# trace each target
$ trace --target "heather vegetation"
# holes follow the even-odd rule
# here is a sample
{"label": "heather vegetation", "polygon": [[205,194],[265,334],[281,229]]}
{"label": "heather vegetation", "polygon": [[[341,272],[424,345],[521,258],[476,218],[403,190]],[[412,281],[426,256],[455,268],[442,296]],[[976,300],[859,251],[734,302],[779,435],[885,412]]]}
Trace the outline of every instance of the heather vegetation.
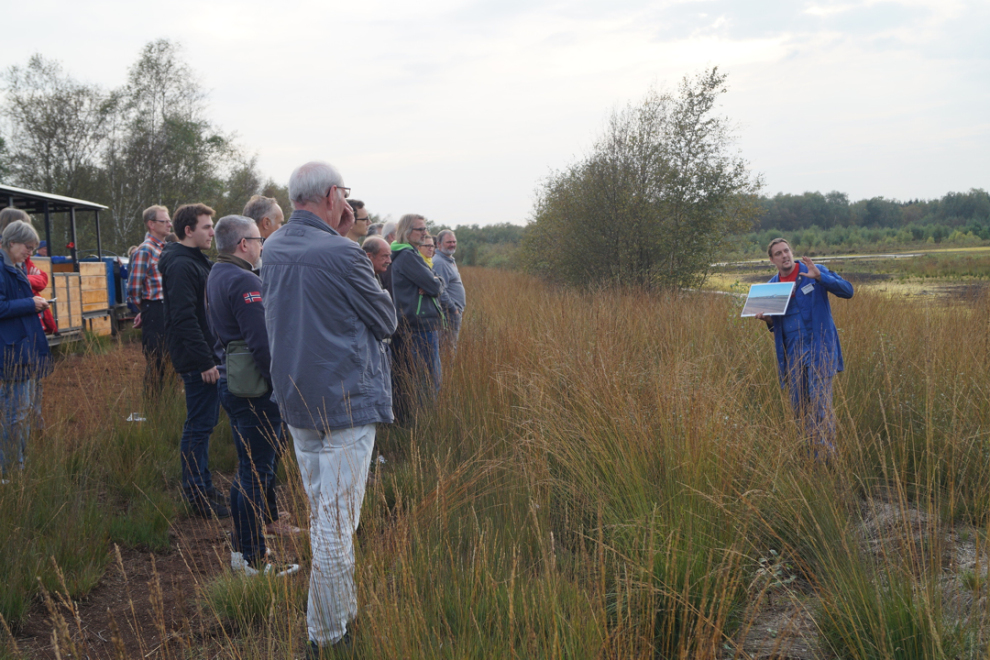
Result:
{"label": "heather vegetation", "polygon": [[[778,386],[771,342],[761,323],[739,318],[739,303],[731,297],[619,288],[580,291],[556,288],[521,273],[465,268],[462,276],[472,297],[456,359],[446,368],[440,400],[409,429],[384,428],[358,535],[358,583],[361,608],[353,657],[544,657],[673,658],[832,657],[861,659],[978,658],[987,654],[987,512],[990,506],[986,397],[990,354],[970,330],[990,326],[990,306],[910,302],[862,293],[833,305],[848,369],[836,379],[839,452],[827,466],[808,458]],[[105,354],[63,359],[46,392],[47,429],[33,437],[26,471],[0,490],[0,536],[4,590],[2,658],[42,655],[21,633],[33,621],[44,621],[62,657],[300,658],[305,635],[306,543],[278,548],[303,562],[303,573],[282,581],[232,575],[219,522],[211,562],[151,577],[151,595],[129,606],[152,617],[143,628],[121,617],[113,628],[91,628],[86,595],[140,586],[119,577],[117,548],[155,552],[161,561],[189,550],[176,540],[192,521],[179,506],[177,444],[182,402],[167,402],[144,423],[125,423],[141,373],[112,346]],[[304,523],[306,508],[290,455],[281,497]],[[220,474],[233,467],[227,433],[221,426],[213,442]],[[174,590],[184,617],[174,624],[156,602]],[[72,373],[95,363],[103,377],[74,383]]]}

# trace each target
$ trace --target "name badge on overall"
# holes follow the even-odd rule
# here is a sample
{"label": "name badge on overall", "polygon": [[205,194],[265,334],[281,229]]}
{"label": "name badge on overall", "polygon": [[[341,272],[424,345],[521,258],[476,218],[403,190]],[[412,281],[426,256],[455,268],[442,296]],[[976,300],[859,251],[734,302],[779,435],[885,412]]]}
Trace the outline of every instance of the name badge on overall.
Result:
{"label": "name badge on overall", "polygon": [[802,293],[806,295],[810,294],[814,289],[814,284],[812,283],[808,283],[808,284],[801,288]]}

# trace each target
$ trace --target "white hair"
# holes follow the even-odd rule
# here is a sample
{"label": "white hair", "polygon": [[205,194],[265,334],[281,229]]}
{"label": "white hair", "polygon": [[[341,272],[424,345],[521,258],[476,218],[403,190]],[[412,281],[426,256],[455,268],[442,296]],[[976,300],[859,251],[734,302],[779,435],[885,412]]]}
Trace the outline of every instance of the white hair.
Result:
{"label": "white hair", "polygon": [[328,163],[321,161],[312,161],[295,169],[292,173],[289,180],[289,196],[294,206],[320,202],[328,193],[332,186],[342,186],[343,180],[338,170]]}
{"label": "white hair", "polygon": [[40,241],[38,233],[33,226],[23,221],[18,220],[9,224],[3,231],[0,243],[4,248],[8,248],[15,243],[37,246]]}

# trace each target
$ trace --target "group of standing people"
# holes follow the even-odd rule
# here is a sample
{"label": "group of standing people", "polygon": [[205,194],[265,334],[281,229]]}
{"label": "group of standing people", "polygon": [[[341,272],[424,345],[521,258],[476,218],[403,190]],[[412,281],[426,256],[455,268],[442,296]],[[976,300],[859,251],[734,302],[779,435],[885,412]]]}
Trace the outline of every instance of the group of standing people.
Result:
{"label": "group of standing people", "polygon": [[[313,552],[308,613],[310,655],[317,656],[328,646],[347,642],[347,624],[356,614],[353,535],[358,524],[378,424],[412,420],[418,407],[429,405],[441,385],[441,344],[454,351],[466,298],[455,261],[456,236],[448,230],[436,237],[447,250],[436,260],[424,217],[410,213],[382,235],[368,236],[368,213],[361,201],[352,200],[339,172],[326,162],[308,162],[290,176],[289,193],[294,209],[287,222],[276,200],[255,195],[240,215],[225,216],[213,225],[213,210],[202,204],[183,205],[171,219],[163,206],[146,210],[147,240],[134,252],[127,300],[140,310],[143,346],[148,362],[146,385],[154,397],[165,373],[166,354],[184,383],[187,413],[180,445],[183,494],[194,512],[205,517],[233,517],[232,566],[251,574],[288,575],[299,566],[279,561],[266,546],[264,527],[280,524],[274,492],[275,470],[288,430],[310,505],[310,536]],[[239,465],[228,503],[214,487],[207,463],[209,440],[222,404],[230,418]],[[218,257],[214,265],[204,253],[215,239]],[[172,230],[178,241],[164,242]]]}
{"label": "group of standing people", "polygon": [[[183,381],[187,413],[180,443],[183,494],[195,513],[208,517],[233,517],[232,567],[250,574],[289,575],[300,567],[277,560],[266,546],[265,531],[291,534],[300,531],[279,518],[274,486],[276,468],[289,431],[309,504],[312,563],[307,617],[310,657],[319,657],[328,647],[349,643],[348,623],[357,615],[353,536],[358,526],[378,425],[411,420],[419,407],[430,405],[441,384],[441,354],[454,354],[466,301],[454,255],[457,237],[448,229],[431,238],[423,215],[409,214],[372,232],[365,204],[352,199],[338,169],[319,160],[299,166],[289,178],[289,193],[294,209],[287,222],[276,200],[255,195],[240,215],[224,216],[213,226],[214,210],[203,204],[183,204],[171,218],[163,205],[145,210],[146,239],[133,254],[127,300],[139,309],[143,349],[147,359],[146,394],[157,397],[170,363]],[[794,296],[785,316],[760,317],[774,335],[781,379],[816,451],[832,452],[835,429],[831,380],[844,367],[828,296],[852,297],[852,285],[808,258],[796,262],[785,239],[775,239],[767,250],[778,272],[771,281],[795,281]],[[28,218],[14,217],[8,208],[2,212],[0,299],[3,423],[0,463],[5,476],[15,457],[22,463],[28,425],[25,420],[40,397],[40,381],[50,370],[51,358],[40,318],[49,302],[35,294],[45,287],[29,261],[40,240]],[[228,502],[214,487],[208,465],[209,441],[222,405],[229,416],[239,463]],[[203,254],[216,239],[217,263]],[[173,230],[177,241],[165,243]]]}

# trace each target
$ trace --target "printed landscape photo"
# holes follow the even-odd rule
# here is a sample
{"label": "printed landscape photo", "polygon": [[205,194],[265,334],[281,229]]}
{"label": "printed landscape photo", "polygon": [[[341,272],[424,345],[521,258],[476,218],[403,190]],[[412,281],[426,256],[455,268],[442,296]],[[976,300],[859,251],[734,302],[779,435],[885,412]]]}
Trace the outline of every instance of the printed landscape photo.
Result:
{"label": "printed landscape photo", "polygon": [[755,284],[751,286],[750,291],[740,317],[752,317],[761,313],[765,315],[781,315],[785,314],[795,285],[792,281],[783,283]]}

